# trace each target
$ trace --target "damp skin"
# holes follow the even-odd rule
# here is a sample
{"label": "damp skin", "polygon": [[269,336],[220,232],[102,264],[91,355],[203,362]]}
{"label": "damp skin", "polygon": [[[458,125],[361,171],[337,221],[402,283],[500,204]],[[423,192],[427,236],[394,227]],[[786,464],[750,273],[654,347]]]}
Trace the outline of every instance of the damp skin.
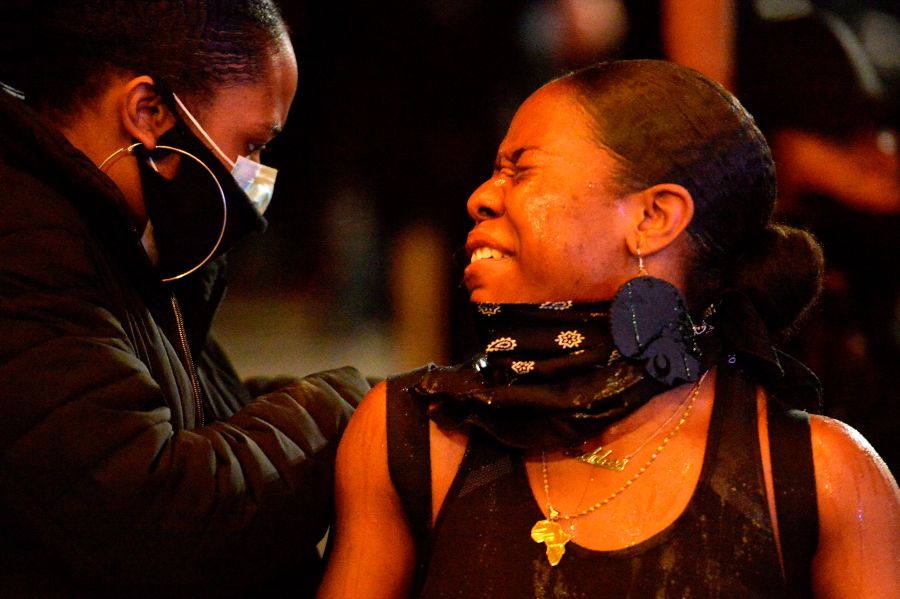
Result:
{"label": "damp skin", "polygon": [[475,222],[467,243],[468,254],[483,246],[499,250],[502,256],[471,263],[465,273],[465,281],[474,302],[532,302],[568,299],[585,301],[610,298],[621,283],[634,275],[634,265],[625,243],[630,216],[611,189],[617,164],[613,157],[592,140],[584,111],[564,87],[550,85],[534,95],[519,109],[499,150],[494,172],[472,195],[468,203],[469,214]]}
{"label": "damp skin", "polygon": [[[813,455],[815,467],[820,525],[819,549],[813,563],[813,587],[823,596],[840,596],[834,589],[869,589],[873,581],[900,581],[900,559],[897,550],[900,543],[900,489],[884,462],[862,435],[846,424],[824,417],[811,417]],[[899,586],[885,591],[884,597],[900,596]],[[816,567],[826,562],[833,567]],[[832,566],[836,563],[844,564],[838,569]],[[853,564],[864,564],[864,570]]]}

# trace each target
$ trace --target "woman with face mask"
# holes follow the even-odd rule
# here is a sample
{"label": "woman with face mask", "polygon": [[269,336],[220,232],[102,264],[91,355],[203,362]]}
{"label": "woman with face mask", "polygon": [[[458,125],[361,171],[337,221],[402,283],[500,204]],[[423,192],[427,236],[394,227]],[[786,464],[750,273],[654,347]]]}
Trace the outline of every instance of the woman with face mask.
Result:
{"label": "woman with face mask", "polygon": [[283,127],[297,86],[297,68],[286,28],[272,0],[83,1],[13,2],[5,7],[0,102],[0,427],[0,596],[265,595],[284,588],[299,596],[312,594],[321,573],[316,545],[329,525],[332,468],[337,439],[367,383],[352,369],[320,373],[281,390],[244,386],[208,330],[224,288],[224,252],[247,232],[261,228],[275,173],[259,164],[259,152]]}
{"label": "woman with face mask", "polygon": [[751,118],[729,92],[695,72],[660,60],[600,63],[547,84],[528,98],[515,115],[497,154],[493,174],[470,196],[467,209],[474,223],[465,246],[471,260],[464,273],[483,343],[483,352],[455,367],[428,367],[391,378],[371,391],[354,417],[338,451],[336,541],[319,597],[765,597],[887,597],[900,588],[900,493],[885,465],[858,434],[839,422],[790,408],[817,406],[818,384],[811,372],[776,348],[819,291],[822,253],[809,234],[771,222],[775,199],[775,174],[768,146]]}

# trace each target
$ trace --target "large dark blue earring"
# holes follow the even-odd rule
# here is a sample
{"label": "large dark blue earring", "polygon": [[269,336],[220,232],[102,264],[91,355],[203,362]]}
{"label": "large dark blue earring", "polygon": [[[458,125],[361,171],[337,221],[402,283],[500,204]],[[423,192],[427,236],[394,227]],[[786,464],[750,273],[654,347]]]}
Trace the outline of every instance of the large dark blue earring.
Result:
{"label": "large dark blue earring", "polygon": [[641,275],[627,282],[619,289],[611,307],[611,325],[613,340],[620,353],[626,358],[645,361],[645,368],[652,377],[671,387],[678,382],[692,382],[698,379],[700,372],[700,351],[695,339],[694,327],[684,300],[677,288],[663,280],[646,275],[641,259]]}

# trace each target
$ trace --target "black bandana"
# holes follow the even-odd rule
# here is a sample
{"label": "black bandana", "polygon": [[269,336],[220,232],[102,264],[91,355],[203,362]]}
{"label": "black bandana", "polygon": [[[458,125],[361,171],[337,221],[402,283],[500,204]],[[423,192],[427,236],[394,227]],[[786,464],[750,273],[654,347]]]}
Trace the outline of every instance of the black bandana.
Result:
{"label": "black bandana", "polygon": [[551,302],[538,305],[526,304],[477,304],[476,309],[476,322],[485,357],[485,375],[495,384],[511,384],[517,381],[522,382],[551,381],[561,376],[596,367],[609,367],[616,371],[623,361],[613,342],[609,325],[610,303],[575,304],[571,302]]}
{"label": "black bandana", "polygon": [[574,445],[636,409],[669,387],[648,375],[641,361],[624,358],[613,342],[610,324],[610,303],[574,304],[570,302],[555,302],[538,305],[522,304],[478,304],[476,317],[485,352],[459,366],[432,370],[414,387],[413,392],[429,398],[433,403],[431,416],[439,425],[451,427],[470,424],[483,429],[503,443],[518,448],[548,448]]}
{"label": "black bandana", "polygon": [[[642,301],[648,297],[659,299],[661,290],[670,295],[670,284],[644,276],[627,284],[613,303],[477,304],[476,319],[484,351],[461,365],[431,368],[409,391],[431,404],[430,417],[440,426],[451,429],[467,426],[478,427],[505,445],[518,449],[545,450],[574,447],[643,405],[653,397],[679,384],[697,380],[700,374],[721,359],[747,366],[771,389],[791,389],[787,395],[805,403],[817,397],[815,378],[807,369],[772,347],[758,314],[743,294],[728,292],[710,313],[710,321],[694,327],[679,296],[673,296],[673,303]],[[633,303],[634,287],[654,287],[650,296],[640,292],[643,300]],[[634,329],[634,339],[624,340],[621,330]],[[642,318],[640,326],[635,325],[635,314]],[[659,323],[647,328],[654,319]]]}

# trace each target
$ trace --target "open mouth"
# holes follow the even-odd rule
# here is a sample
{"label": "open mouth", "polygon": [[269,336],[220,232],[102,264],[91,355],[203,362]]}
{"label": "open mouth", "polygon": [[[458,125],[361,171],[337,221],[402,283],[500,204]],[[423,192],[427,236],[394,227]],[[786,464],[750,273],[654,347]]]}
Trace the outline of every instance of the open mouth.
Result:
{"label": "open mouth", "polygon": [[495,259],[501,259],[507,256],[497,249],[486,247],[478,247],[472,253],[470,259],[470,264],[473,263],[484,260]]}

